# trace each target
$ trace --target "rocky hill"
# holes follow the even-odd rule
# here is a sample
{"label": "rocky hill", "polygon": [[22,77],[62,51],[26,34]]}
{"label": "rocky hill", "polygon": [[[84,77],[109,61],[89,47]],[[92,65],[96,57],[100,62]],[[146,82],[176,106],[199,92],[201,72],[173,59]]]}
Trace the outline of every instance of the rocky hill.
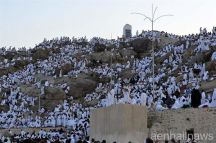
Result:
{"label": "rocky hill", "polygon": [[[216,35],[211,33],[181,36],[155,31],[157,38],[152,42],[151,32],[145,32],[138,36],[127,39],[108,40],[100,38],[94,38],[89,41],[84,38],[77,39],[73,38],[63,37],[59,39],[45,40],[32,49],[27,49],[23,48],[17,49],[8,49],[4,48],[0,49],[0,108],[2,112],[0,115],[0,127],[5,128],[32,127],[75,126],[70,124],[73,121],[78,123],[83,119],[83,124],[88,123],[89,113],[90,109],[108,105],[109,95],[114,95],[116,103],[120,103],[141,104],[150,108],[155,108],[158,110],[182,108],[184,106],[191,107],[191,89],[197,89],[202,93],[203,99],[202,104],[213,102],[213,92],[216,87]],[[155,50],[155,72],[155,79],[152,78],[152,43]],[[58,120],[53,123],[53,118],[66,121],[66,119],[68,124],[57,124]],[[153,81],[155,84],[155,92],[152,92]],[[181,105],[176,105],[177,100],[181,100]],[[145,93],[145,103],[143,97]],[[126,99],[127,93],[129,95]]]}

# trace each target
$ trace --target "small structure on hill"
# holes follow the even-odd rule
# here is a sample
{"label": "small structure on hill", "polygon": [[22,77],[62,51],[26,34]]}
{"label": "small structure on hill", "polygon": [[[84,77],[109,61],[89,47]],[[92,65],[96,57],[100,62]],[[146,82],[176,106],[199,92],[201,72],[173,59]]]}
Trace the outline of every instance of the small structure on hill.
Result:
{"label": "small structure on hill", "polygon": [[128,24],[126,24],[123,28],[123,36],[124,38],[128,38],[132,37],[132,26]]}

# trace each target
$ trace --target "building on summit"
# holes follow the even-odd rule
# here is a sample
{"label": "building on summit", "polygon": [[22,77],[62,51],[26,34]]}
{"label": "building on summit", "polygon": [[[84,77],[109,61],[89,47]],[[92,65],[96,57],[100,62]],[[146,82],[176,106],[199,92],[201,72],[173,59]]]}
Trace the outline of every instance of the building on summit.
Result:
{"label": "building on summit", "polygon": [[128,24],[126,24],[123,28],[123,36],[124,38],[128,38],[132,37],[132,26]]}

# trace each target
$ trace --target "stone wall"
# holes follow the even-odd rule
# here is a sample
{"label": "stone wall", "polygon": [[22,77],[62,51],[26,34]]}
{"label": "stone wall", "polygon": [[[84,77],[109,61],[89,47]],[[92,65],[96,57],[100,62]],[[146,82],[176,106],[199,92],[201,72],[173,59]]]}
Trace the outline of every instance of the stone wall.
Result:
{"label": "stone wall", "polygon": [[157,134],[163,134],[163,135],[167,134],[171,135],[175,134],[178,139],[180,135],[186,138],[187,136],[187,131],[189,130],[193,130],[194,132],[195,138],[200,139],[198,143],[216,143],[216,108],[204,108],[200,109],[188,108],[189,109],[168,110],[161,112],[154,112],[152,111],[148,112],[148,127],[150,128],[150,132],[152,137],[156,135]]}

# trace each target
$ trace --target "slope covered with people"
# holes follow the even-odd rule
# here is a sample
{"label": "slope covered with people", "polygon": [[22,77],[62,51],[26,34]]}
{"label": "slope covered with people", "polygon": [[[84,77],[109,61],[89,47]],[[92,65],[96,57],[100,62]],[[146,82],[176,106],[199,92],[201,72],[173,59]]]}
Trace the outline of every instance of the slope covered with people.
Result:
{"label": "slope covered with people", "polygon": [[[216,34],[214,27],[213,31],[208,33],[205,29],[201,29],[199,34],[180,36],[163,32],[153,31],[154,35],[149,31],[145,31],[138,35],[128,39],[109,40],[96,37],[88,41],[85,37],[77,39],[65,37],[57,38],[50,40],[45,40],[32,49],[20,48],[8,48],[4,47],[0,49],[0,107],[1,111],[0,116],[0,129],[27,128],[62,127],[68,130],[61,134],[57,131],[53,131],[47,132],[42,129],[39,133],[27,133],[23,131],[16,135],[11,133],[12,138],[18,140],[45,138],[50,141],[70,139],[74,141],[86,139],[89,134],[89,121],[90,111],[95,108],[105,107],[114,104],[138,104],[152,110],[162,111],[171,109],[172,110],[183,108],[205,108],[216,107]],[[153,72],[152,43],[154,47],[154,69],[155,76],[153,77]],[[2,137],[4,141],[6,137]]]}

